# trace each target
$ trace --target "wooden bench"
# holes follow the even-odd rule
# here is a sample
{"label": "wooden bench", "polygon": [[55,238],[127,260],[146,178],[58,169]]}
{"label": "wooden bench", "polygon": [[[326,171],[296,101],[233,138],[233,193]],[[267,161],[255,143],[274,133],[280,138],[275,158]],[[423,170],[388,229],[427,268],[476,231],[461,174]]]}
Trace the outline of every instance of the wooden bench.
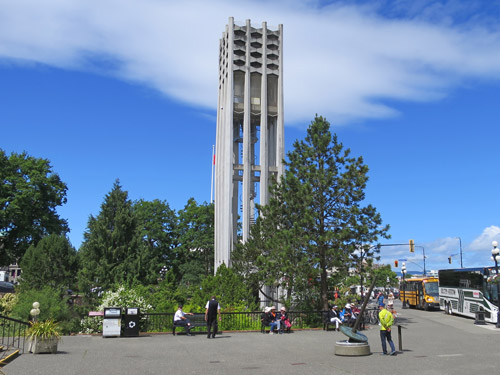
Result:
{"label": "wooden bench", "polygon": [[[202,313],[196,313],[193,315],[187,315],[186,313],[186,317],[190,322],[191,323],[190,330],[191,330],[196,327],[207,327],[207,324],[205,320],[205,315]],[[173,322],[172,334],[175,336],[176,329],[177,327],[184,328],[184,326],[182,325],[176,324],[176,322]],[[217,330],[216,334],[220,334],[221,333],[218,329],[218,325],[216,322],[216,330]]]}

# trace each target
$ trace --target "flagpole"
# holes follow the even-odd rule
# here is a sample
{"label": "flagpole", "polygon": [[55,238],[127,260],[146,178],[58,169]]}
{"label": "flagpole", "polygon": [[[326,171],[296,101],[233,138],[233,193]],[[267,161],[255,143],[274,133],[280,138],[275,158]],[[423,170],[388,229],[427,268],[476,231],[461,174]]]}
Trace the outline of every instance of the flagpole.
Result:
{"label": "flagpole", "polygon": [[213,145],[212,156],[212,164],[211,183],[211,190],[210,199],[210,203],[213,203],[213,199],[214,181],[214,176],[215,158],[215,145]]}

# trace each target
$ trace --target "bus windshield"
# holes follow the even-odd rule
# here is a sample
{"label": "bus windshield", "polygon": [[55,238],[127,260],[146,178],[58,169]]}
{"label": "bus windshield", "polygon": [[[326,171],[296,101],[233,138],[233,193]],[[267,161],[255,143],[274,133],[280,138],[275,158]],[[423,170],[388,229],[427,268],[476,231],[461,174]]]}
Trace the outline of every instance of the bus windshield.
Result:
{"label": "bus windshield", "polygon": [[498,284],[494,283],[488,283],[487,286],[487,294],[485,297],[498,306]]}
{"label": "bus windshield", "polygon": [[426,293],[427,294],[431,296],[438,297],[439,295],[439,293],[438,282],[427,282],[423,285],[425,285],[425,289]]}

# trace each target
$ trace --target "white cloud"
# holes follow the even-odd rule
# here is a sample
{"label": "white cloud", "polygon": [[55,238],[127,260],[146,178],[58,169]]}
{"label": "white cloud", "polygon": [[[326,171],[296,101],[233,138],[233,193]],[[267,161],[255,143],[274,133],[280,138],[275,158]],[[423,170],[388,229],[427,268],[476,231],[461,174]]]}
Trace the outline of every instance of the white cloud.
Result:
{"label": "white cloud", "polygon": [[[284,23],[284,42],[285,100],[286,122],[307,125],[315,112],[324,115],[333,123],[340,124],[367,118],[383,118],[397,115],[397,111],[384,100],[419,101],[435,100],[447,95],[456,86],[471,80],[498,80],[500,76],[500,30],[482,26],[482,17],[471,14],[467,23],[452,23],[454,13],[438,15],[435,6],[420,0],[418,10],[421,17],[386,18],[378,7],[349,6],[338,3],[325,7],[314,1],[263,1],[195,0],[177,1],[155,0],[43,0],[3,0],[0,9],[0,57],[3,61],[36,62],[68,69],[97,70],[124,79],[143,83],[175,99],[206,108],[215,109],[217,96],[218,43],[230,15],[239,23],[249,18],[256,27],[266,20],[271,28]],[[447,22],[430,23],[438,18]]]}
{"label": "white cloud", "polygon": [[476,252],[483,252],[488,255],[491,255],[492,243],[495,240],[500,241],[500,227],[492,225],[492,226],[488,227],[483,230],[482,234],[472,241],[468,248],[471,251]]}
{"label": "white cloud", "polygon": [[[409,248],[407,245],[391,247],[382,247],[380,263],[393,265],[395,259],[406,259],[406,265],[408,270],[419,271],[423,271],[423,257],[422,246],[425,250],[426,260],[426,271],[450,268],[461,268],[460,249],[460,242],[458,237],[447,237],[437,239],[431,242],[424,243],[417,246],[414,253],[409,253]],[[500,227],[493,225],[484,229],[481,234],[474,239],[470,243],[462,242],[462,263],[465,268],[472,267],[481,267],[493,265],[491,258],[492,241],[496,240],[500,243]],[[452,261],[451,266],[447,259],[452,255]]]}

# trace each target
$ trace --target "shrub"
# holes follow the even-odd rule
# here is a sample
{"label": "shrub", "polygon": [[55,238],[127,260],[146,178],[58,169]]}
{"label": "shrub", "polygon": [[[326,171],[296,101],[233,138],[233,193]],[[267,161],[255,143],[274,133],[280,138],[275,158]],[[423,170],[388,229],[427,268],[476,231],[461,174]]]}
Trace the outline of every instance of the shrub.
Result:
{"label": "shrub", "polygon": [[17,302],[18,298],[16,294],[12,293],[5,293],[0,299],[0,314],[2,314],[8,316],[10,315],[13,309]]}
{"label": "shrub", "polygon": [[61,331],[58,324],[52,320],[47,320],[45,321],[41,321],[33,322],[28,330],[27,329],[26,336],[27,338],[32,340],[36,338],[42,340],[46,340],[50,339],[55,338],[59,339]]}
{"label": "shrub", "polygon": [[11,314],[12,317],[22,320],[28,320],[31,318],[30,313],[32,305],[35,301],[40,303],[40,314],[38,317],[39,320],[48,320],[52,319],[60,324],[61,331],[65,334],[72,332],[75,326],[74,324],[77,319],[69,307],[67,300],[62,293],[49,287],[46,287],[40,290],[36,290],[32,289],[28,290],[23,290],[19,293],[17,302],[13,308]]}
{"label": "shrub", "polygon": [[[97,311],[104,311],[104,308],[109,307],[119,307],[123,309],[130,307],[139,308],[141,313],[152,311],[152,307],[140,293],[135,288],[127,288],[122,285],[115,291],[110,290],[103,293],[102,299],[100,304],[97,308]],[[89,334],[102,332],[102,319],[98,319],[94,317],[84,317],[80,322],[80,333],[85,333]],[[141,318],[141,324],[144,324],[144,318]]]}

